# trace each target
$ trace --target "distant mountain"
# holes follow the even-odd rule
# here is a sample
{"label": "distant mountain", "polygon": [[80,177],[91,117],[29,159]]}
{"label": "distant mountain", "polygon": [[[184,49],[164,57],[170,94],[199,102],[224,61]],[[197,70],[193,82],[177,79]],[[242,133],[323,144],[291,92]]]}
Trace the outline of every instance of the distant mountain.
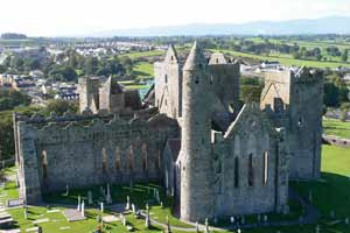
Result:
{"label": "distant mountain", "polygon": [[350,34],[350,17],[324,17],[326,18],[314,19],[305,19],[286,21],[273,22],[269,21],[262,21],[240,24],[194,24],[174,26],[154,27],[139,29],[128,29],[104,31],[91,34],[88,36],[101,37],[126,36],[166,36],[189,35],[197,36],[206,35],[256,35],[260,34],[267,35],[280,35],[303,34],[328,34],[332,33],[337,34]]}

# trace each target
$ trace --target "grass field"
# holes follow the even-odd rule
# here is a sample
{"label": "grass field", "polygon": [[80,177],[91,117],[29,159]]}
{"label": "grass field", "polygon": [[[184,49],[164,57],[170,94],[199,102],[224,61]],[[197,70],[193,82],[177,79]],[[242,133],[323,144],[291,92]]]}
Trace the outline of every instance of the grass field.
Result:
{"label": "grass field", "polygon": [[140,62],[142,63],[137,63],[134,67],[134,71],[138,77],[146,78],[149,77],[154,77],[154,71],[153,64],[144,62]]}
{"label": "grass field", "polygon": [[251,58],[264,61],[264,60],[275,61],[279,61],[281,64],[289,66],[304,66],[318,68],[336,68],[340,66],[350,66],[350,64],[335,62],[329,62],[302,60],[295,59],[291,56],[283,54],[278,54],[266,56],[261,55],[257,55],[246,53],[228,50],[211,50],[209,51],[215,52],[219,51],[220,52],[229,54],[236,57],[244,57]]}
{"label": "grass field", "polygon": [[[324,145],[322,155],[322,180],[318,182],[293,182],[292,187],[305,197],[308,197],[310,190],[313,194],[313,202],[322,215],[321,219],[318,224],[321,226],[321,232],[330,233],[350,233],[350,226],[339,223],[332,225],[333,220],[329,216],[330,211],[335,211],[336,217],[342,219],[350,216],[350,165],[350,149],[339,148],[332,146]],[[76,222],[68,222],[61,213],[48,213],[48,206],[41,206],[29,207],[29,219],[24,219],[23,208],[9,210],[19,227],[25,232],[25,229],[33,227],[33,220],[49,218],[49,222],[38,224],[43,227],[43,232],[48,232],[52,233],[61,232],[60,227],[70,227],[68,232],[81,233],[92,232],[98,225],[96,218],[100,214],[96,206],[89,206],[86,210],[87,220]],[[127,194],[131,197],[131,202],[144,209],[146,202],[151,203],[151,216],[164,223],[166,222],[166,216],[169,216],[171,224],[174,226],[188,227],[188,225],[181,222],[172,216],[170,209],[173,204],[173,200],[166,197],[164,191],[160,192],[164,207],[152,203],[153,188],[163,189],[155,184],[136,184],[132,190],[129,186],[112,186],[112,197],[115,202],[125,202]],[[62,197],[62,193],[56,193],[46,196],[47,201],[53,203],[62,203],[57,206],[51,204],[50,209],[64,209],[63,204],[76,204],[78,195],[86,198],[87,190],[71,190],[69,197]],[[243,230],[244,233],[273,233],[278,231],[282,233],[314,233],[316,225],[303,226],[264,228],[247,230]],[[127,214],[127,222],[134,227],[135,232],[148,232],[153,233],[160,232],[165,229],[158,227],[150,229],[145,229],[144,220],[136,219],[133,214]],[[111,224],[105,224],[105,232],[123,233],[127,231],[125,227],[119,222]],[[97,197],[99,192],[99,187],[90,187],[93,192],[93,197]],[[106,211],[102,215],[111,214],[106,206]],[[16,190],[11,185],[7,190]],[[13,170],[7,170],[8,174],[13,174]],[[180,231],[172,231],[175,233],[184,233]]]}
{"label": "grass field", "polygon": [[126,56],[132,59],[134,59],[144,57],[150,57],[164,55],[165,53],[165,51],[159,50],[150,50],[152,51],[138,52],[133,52],[124,54],[121,56]]}
{"label": "grass field", "polygon": [[323,120],[324,133],[328,135],[334,135],[339,137],[346,138],[350,139],[350,122],[343,122],[336,120]]}

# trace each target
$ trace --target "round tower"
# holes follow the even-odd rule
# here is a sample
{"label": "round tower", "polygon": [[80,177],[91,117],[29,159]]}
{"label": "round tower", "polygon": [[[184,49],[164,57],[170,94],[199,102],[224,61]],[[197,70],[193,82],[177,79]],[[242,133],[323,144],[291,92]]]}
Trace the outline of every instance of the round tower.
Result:
{"label": "round tower", "polygon": [[206,60],[202,51],[195,43],[191,51],[183,68],[183,101],[182,105],[183,111],[182,127],[181,146],[181,195],[180,204],[181,218],[190,221],[202,221],[213,216],[213,199],[211,183],[212,176],[211,171],[211,135],[210,101],[208,93],[210,82],[210,77]]}

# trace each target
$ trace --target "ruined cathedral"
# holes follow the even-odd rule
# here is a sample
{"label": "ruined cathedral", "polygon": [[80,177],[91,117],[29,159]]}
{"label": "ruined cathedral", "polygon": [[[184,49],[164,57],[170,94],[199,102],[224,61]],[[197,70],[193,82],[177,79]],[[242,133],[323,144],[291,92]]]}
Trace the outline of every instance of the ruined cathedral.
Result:
{"label": "ruined cathedral", "polygon": [[174,196],[181,218],[190,221],[202,221],[206,218],[217,218],[229,216],[273,212],[288,213],[288,184],[290,179],[314,180],[320,178],[322,97],[323,77],[319,71],[303,68],[294,71],[289,69],[266,72],[265,83],[260,102],[241,104],[239,99],[240,63],[228,60],[221,54],[215,53],[208,57],[196,42],[186,60],[182,61],[171,45],[164,60],[155,64],[155,84],[148,92],[142,101],[135,92],[127,90],[111,78],[104,82],[94,78],[84,78],[80,79],[80,114],[66,113],[63,117],[52,114],[48,119],[38,115],[30,117],[14,114],[16,161],[19,166],[20,194],[28,204],[40,202],[46,193],[64,190],[67,185],[73,188],[82,188],[107,183],[120,184],[132,182],[162,182],[168,195]]}

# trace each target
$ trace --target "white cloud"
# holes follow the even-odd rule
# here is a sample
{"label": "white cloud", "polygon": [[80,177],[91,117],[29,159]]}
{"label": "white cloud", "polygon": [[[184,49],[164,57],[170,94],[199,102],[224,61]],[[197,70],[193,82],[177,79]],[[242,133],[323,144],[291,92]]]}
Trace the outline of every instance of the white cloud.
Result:
{"label": "white cloud", "polygon": [[177,0],[173,1],[165,0],[126,0],[122,1],[110,0],[87,1],[67,0],[30,0],[12,0],[1,2],[0,7],[0,32],[14,31],[27,33],[31,35],[64,35],[75,34],[112,29],[128,28],[196,23],[238,23],[261,20],[283,20],[303,18],[314,18],[332,15],[350,15],[350,7],[349,0],[238,0],[218,0],[214,1],[192,0]]}

